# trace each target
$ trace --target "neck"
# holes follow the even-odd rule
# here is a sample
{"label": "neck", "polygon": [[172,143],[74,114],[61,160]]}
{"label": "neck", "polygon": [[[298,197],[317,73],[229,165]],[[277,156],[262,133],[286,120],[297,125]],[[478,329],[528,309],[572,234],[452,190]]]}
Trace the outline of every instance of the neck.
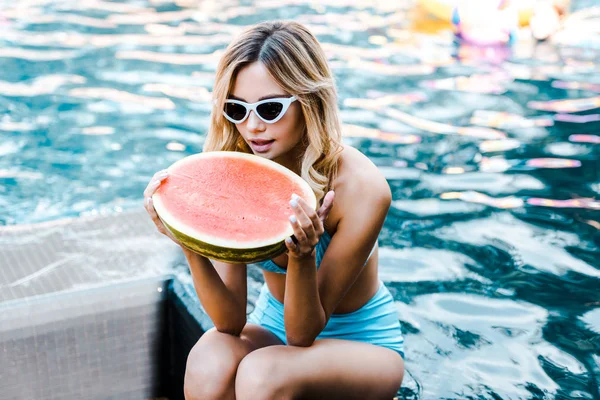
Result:
{"label": "neck", "polygon": [[295,154],[289,154],[284,157],[279,157],[273,160],[279,164],[287,168],[298,175],[301,175],[301,159],[299,155]]}
{"label": "neck", "polygon": [[295,173],[300,176],[301,175],[302,159],[307,147],[304,143],[300,143],[292,149],[287,153],[280,156],[272,160],[287,168]]}

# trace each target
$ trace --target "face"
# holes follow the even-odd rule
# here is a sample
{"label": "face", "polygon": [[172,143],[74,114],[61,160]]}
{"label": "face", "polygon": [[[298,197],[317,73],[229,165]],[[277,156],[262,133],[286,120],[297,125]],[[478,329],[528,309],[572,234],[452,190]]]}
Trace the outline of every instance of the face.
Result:
{"label": "face", "polygon": [[[242,123],[236,124],[237,129],[245,141],[256,155],[273,160],[292,169],[296,169],[294,164],[297,163],[299,153],[303,151],[301,142],[305,129],[304,119],[299,101],[294,101],[280,120],[272,124],[265,123],[252,110]],[[237,75],[234,87],[228,98],[253,103],[268,98],[288,98],[292,95],[285,92],[269,74],[265,66],[260,62],[255,62],[240,70]]]}

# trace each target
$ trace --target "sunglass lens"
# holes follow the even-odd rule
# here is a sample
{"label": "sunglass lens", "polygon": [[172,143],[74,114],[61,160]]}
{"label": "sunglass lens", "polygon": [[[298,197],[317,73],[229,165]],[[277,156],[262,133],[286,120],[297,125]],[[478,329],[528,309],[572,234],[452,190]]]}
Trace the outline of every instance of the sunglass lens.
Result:
{"label": "sunglass lens", "polygon": [[246,109],[243,105],[232,103],[225,103],[224,112],[231,118],[237,121],[243,119],[246,114]]}
{"label": "sunglass lens", "polygon": [[283,108],[283,104],[276,102],[267,102],[257,106],[257,111],[262,118],[269,121],[273,120],[279,116]]}

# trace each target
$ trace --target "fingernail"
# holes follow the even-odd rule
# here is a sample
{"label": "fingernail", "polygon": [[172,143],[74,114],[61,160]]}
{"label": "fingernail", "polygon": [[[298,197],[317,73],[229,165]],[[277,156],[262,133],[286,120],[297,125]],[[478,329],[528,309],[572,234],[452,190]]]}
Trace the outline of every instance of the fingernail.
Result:
{"label": "fingernail", "polygon": [[294,206],[294,208],[298,206],[298,202],[297,199],[292,199],[289,203],[293,208]]}
{"label": "fingernail", "polygon": [[287,244],[291,244],[292,243],[292,239],[289,237],[288,236],[285,240],[285,241]]}
{"label": "fingernail", "polygon": [[152,199],[150,198],[152,197],[148,197],[147,199],[146,197],[146,205],[150,205]]}
{"label": "fingernail", "polygon": [[160,178],[163,178],[168,177],[169,173],[169,171],[167,170],[163,170],[159,175]]}
{"label": "fingernail", "polygon": [[296,217],[292,215],[292,216],[289,217],[290,222],[292,223],[296,223],[297,221]]}

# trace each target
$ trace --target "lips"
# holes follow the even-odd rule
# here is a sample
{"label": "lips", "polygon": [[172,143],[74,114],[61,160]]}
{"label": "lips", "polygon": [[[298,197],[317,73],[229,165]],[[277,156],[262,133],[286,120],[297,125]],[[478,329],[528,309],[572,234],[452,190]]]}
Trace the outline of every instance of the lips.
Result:
{"label": "lips", "polygon": [[253,139],[249,141],[251,142],[258,145],[264,145],[272,142],[275,140],[269,140],[257,139]]}
{"label": "lips", "polygon": [[273,145],[274,140],[253,139],[248,142],[255,153],[263,153],[268,152],[271,147],[272,143]]}

